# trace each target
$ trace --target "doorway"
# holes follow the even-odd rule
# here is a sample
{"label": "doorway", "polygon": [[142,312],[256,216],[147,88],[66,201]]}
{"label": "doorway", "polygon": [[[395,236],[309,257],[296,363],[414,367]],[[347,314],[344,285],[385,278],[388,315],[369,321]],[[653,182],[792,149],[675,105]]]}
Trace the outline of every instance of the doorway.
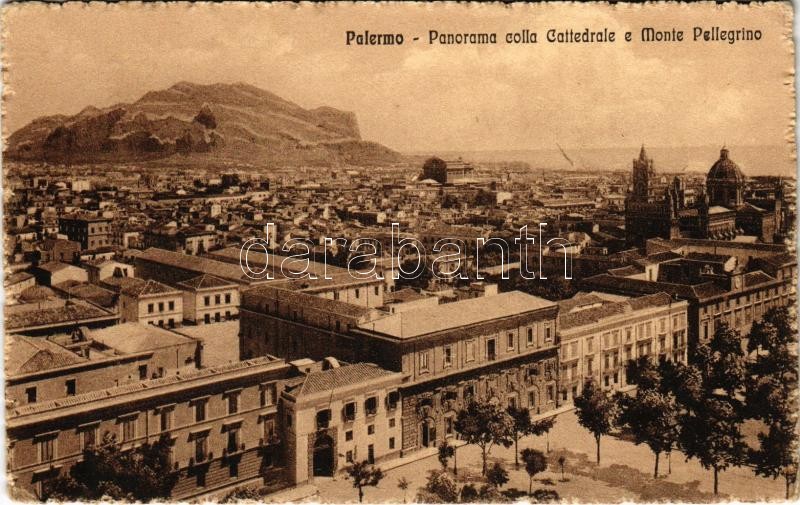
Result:
{"label": "doorway", "polygon": [[329,435],[324,435],[317,438],[314,445],[313,458],[313,476],[333,476],[334,464],[333,457],[334,453],[333,441]]}

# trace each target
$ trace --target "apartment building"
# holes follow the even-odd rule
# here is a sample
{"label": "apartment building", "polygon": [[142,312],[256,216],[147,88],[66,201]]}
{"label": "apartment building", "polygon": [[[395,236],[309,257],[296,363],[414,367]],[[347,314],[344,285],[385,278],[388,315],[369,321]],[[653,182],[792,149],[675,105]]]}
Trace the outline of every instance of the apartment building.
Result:
{"label": "apartment building", "polygon": [[688,302],[674,299],[665,292],[633,298],[620,297],[591,293],[578,295],[570,299],[559,302],[559,325],[560,347],[559,394],[561,403],[570,403],[581,393],[585,380],[593,380],[607,390],[625,390],[630,389],[626,376],[625,367],[628,362],[647,355],[654,361],[667,360],[685,363],[688,358],[687,318]]}
{"label": "apartment building", "polygon": [[58,475],[66,474],[71,466],[81,458],[84,449],[96,444],[108,433],[115,435],[123,450],[167,436],[172,440],[171,461],[179,479],[171,495],[174,500],[183,500],[260,478],[264,484],[274,485],[285,480],[285,472],[277,398],[285,379],[291,375],[292,366],[270,356],[106,389],[100,394],[94,392],[9,408],[7,417],[8,461],[11,482],[40,498],[44,495],[48,481]]}
{"label": "apartment building", "polygon": [[183,304],[183,320],[195,324],[209,324],[213,322],[227,321],[238,317],[239,307],[239,296],[238,285],[209,274],[204,274],[176,284],[176,287],[182,291]]}
{"label": "apartment building", "polygon": [[66,235],[69,240],[78,242],[83,250],[90,249],[94,249],[111,245],[110,236],[110,223],[109,219],[101,217],[85,216],[64,216],[59,219],[59,233]]}
{"label": "apartment building", "polygon": [[146,281],[136,278],[123,278],[128,281],[121,284],[119,292],[120,322],[137,322],[172,328],[182,324],[183,316],[183,296],[181,291],[151,279]]}

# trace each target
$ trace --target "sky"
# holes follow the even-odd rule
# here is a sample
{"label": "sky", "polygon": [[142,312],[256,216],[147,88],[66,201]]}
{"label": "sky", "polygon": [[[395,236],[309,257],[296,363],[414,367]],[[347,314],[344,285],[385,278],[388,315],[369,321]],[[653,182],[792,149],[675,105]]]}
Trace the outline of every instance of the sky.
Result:
{"label": "sky", "polygon": [[[349,5],[156,4],[152,5],[70,4],[62,6],[15,3],[4,7],[4,56],[5,76],[3,130],[5,136],[41,115],[74,114],[91,104],[100,107],[135,100],[150,90],[167,88],[177,82],[245,82],[271,91],[306,108],[325,105],[356,112],[363,138],[377,141],[400,151],[549,149],[558,144],[583,148],[634,146],[733,145],[789,145],[794,108],[791,6],[775,3],[759,6],[701,4],[607,5]],[[618,34],[615,44],[548,44],[543,38],[548,29],[610,29]],[[693,26],[760,29],[761,41],[734,43],[691,41]],[[428,45],[428,30],[443,32],[496,32],[499,40],[495,46]],[[404,45],[370,47],[345,45],[345,32],[404,33]],[[680,43],[639,43],[640,29],[645,26],[684,29],[686,39]],[[529,45],[505,45],[506,32],[537,31],[540,42]],[[633,42],[622,41],[626,30],[633,30]]]}

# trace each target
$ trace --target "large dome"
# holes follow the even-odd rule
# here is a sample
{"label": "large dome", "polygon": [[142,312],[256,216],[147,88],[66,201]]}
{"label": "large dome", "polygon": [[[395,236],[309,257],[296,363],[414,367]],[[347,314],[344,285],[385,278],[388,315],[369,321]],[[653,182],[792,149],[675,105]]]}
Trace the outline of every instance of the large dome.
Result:
{"label": "large dome", "polygon": [[729,158],[729,153],[728,149],[723,147],[720,153],[720,157],[713,165],[709,171],[707,177],[708,180],[722,180],[729,181],[744,182],[745,178],[740,168],[734,161]]}

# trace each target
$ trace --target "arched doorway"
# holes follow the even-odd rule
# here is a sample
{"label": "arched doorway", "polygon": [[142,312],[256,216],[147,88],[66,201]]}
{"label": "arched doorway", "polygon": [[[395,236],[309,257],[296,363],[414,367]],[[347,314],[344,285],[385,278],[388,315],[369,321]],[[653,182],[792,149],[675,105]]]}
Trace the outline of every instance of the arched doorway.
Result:
{"label": "arched doorway", "polygon": [[313,453],[313,476],[333,476],[334,466],[334,444],[332,438],[327,435],[320,435],[315,441]]}
{"label": "arched doorway", "polygon": [[435,422],[432,418],[428,417],[423,420],[420,428],[422,440],[421,441],[423,447],[432,447],[436,446],[436,429]]}

